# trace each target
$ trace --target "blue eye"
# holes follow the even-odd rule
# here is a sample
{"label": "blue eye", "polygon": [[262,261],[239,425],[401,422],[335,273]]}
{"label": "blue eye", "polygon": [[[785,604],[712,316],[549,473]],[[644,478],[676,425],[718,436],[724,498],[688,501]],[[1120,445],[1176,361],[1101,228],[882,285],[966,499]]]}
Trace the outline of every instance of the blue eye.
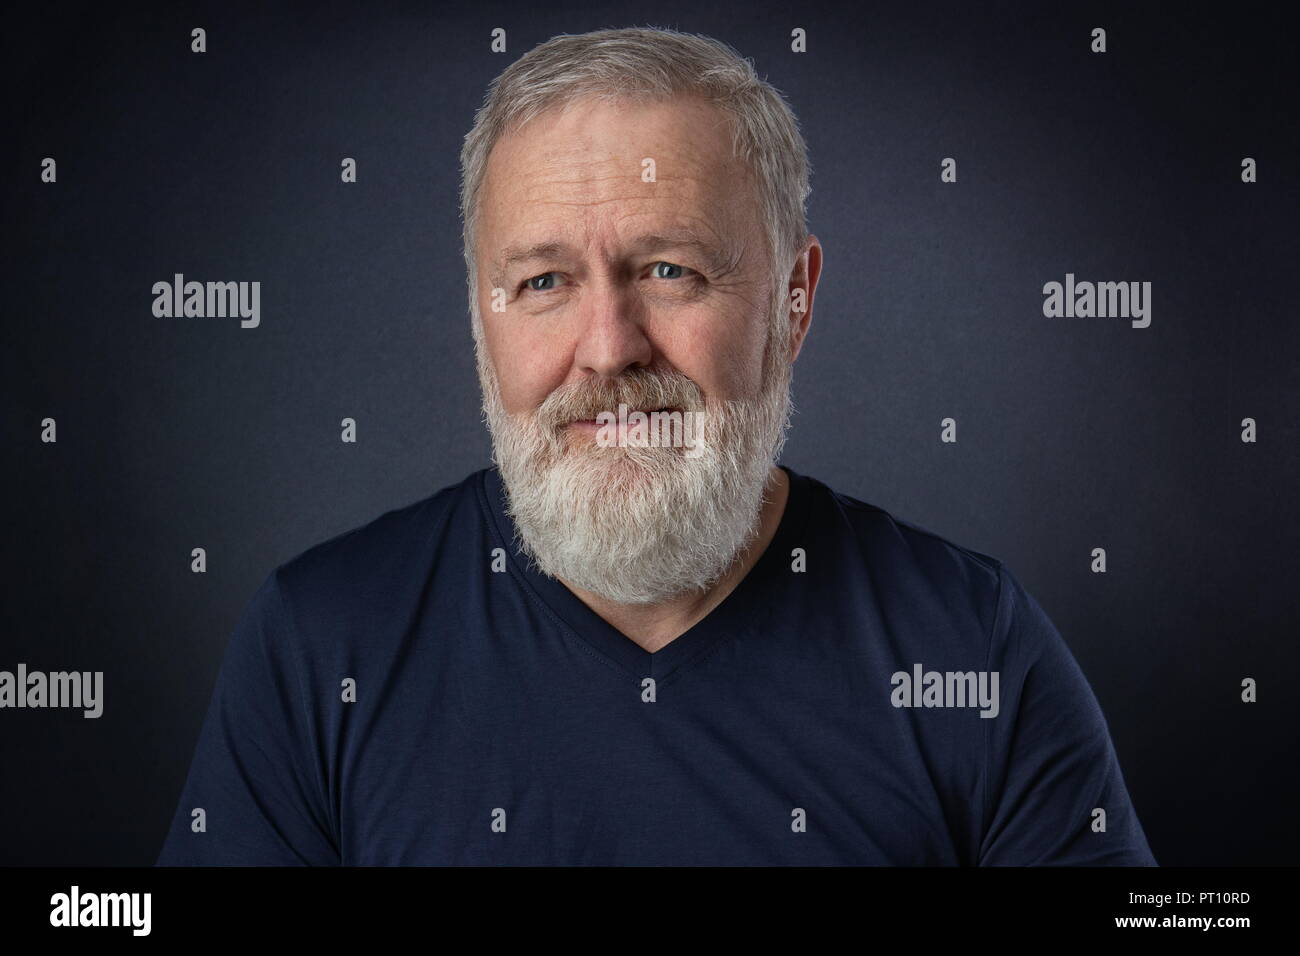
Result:
{"label": "blue eye", "polygon": [[[554,289],[556,272],[546,272],[525,280],[521,285],[529,291],[536,292],[550,291]],[[683,279],[686,273],[685,267],[664,261],[655,262],[652,268],[653,277],[663,279]]]}

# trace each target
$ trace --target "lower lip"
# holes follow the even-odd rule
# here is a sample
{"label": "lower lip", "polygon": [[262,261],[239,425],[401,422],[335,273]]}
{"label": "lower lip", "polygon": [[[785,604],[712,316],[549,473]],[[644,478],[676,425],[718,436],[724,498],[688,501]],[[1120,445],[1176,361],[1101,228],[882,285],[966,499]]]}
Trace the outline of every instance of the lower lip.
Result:
{"label": "lower lip", "polygon": [[[577,420],[569,423],[566,427],[584,433],[594,433],[608,426],[593,420]],[[670,409],[664,409],[663,411],[673,411]],[[647,416],[654,412],[646,412]],[[616,421],[609,424],[617,425]]]}

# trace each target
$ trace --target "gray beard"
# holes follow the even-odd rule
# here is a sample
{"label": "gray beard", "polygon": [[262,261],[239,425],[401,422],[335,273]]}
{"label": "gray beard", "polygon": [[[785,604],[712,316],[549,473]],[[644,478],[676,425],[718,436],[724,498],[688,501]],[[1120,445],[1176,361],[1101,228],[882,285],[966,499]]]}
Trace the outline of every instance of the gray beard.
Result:
{"label": "gray beard", "polygon": [[[567,406],[558,389],[536,412],[512,416],[502,406],[495,373],[481,345],[476,346],[484,413],[493,440],[494,460],[502,477],[519,547],[540,571],[619,604],[654,604],[686,593],[707,591],[721,578],[758,535],[765,485],[784,442],[792,411],[790,362],[768,337],[762,389],[758,399],[705,404],[697,387],[674,372],[676,385],[652,384],[627,391],[630,408],[671,406],[704,414],[703,446],[688,457],[680,447],[600,447],[588,440],[571,443],[555,424],[557,411]],[[624,392],[614,382],[608,394],[611,412]],[[637,402],[645,396],[659,396],[659,400]]]}

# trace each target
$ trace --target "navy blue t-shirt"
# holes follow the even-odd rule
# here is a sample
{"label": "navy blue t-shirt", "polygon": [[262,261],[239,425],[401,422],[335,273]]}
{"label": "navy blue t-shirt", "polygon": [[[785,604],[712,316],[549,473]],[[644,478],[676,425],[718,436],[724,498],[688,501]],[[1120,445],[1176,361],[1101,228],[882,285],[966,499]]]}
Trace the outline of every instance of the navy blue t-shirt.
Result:
{"label": "navy blue t-shirt", "polygon": [[537,572],[515,549],[499,473],[491,469],[308,550],[274,570],[253,597],[232,636],[159,865],[429,864],[586,865],[1156,865],[1125,785],[1102,712],[1074,658],[1045,613],[1003,565],[788,469],[790,497],[775,537],[752,570],[714,611],[661,650],[649,654],[594,613],[562,584]]}

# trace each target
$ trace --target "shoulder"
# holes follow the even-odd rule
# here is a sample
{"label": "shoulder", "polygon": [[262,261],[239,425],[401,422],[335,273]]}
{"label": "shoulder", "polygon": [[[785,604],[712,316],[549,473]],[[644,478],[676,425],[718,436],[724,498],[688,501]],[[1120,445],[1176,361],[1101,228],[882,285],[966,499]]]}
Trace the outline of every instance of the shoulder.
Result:
{"label": "shoulder", "polygon": [[805,475],[801,476],[808,491],[808,529],[811,535],[832,534],[832,539],[862,555],[862,563],[854,565],[858,573],[869,577],[878,592],[913,601],[937,601],[950,608],[961,605],[975,609],[990,630],[1010,576],[1002,560],[955,541],[920,524]]}
{"label": "shoulder", "polygon": [[388,511],[359,526],[315,544],[274,568],[265,586],[277,591],[292,613],[348,616],[351,608],[363,615],[393,604],[407,590],[420,587],[448,535],[462,544],[481,524],[479,498],[483,469],[422,499]]}
{"label": "shoulder", "polygon": [[821,525],[816,534],[833,533],[832,539],[862,555],[859,561],[845,559],[838,562],[850,569],[848,581],[839,577],[839,568],[833,570],[839,586],[868,589],[891,633],[900,641],[915,636],[919,653],[981,654],[989,667],[1003,672],[1004,685],[1021,681],[1032,669],[1043,692],[1065,694],[1091,709],[1087,682],[1065,639],[1045,609],[1003,560],[956,542],[913,521],[899,517],[878,506],[836,491],[809,477],[812,520]]}

